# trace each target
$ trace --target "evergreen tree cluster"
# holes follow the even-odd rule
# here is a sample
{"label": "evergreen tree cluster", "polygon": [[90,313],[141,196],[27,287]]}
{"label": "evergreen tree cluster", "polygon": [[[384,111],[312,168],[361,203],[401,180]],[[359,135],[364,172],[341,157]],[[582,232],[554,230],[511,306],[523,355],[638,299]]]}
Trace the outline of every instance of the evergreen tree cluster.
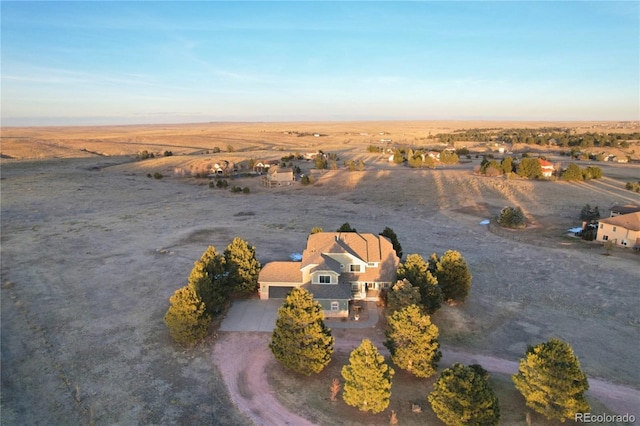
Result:
{"label": "evergreen tree cluster", "polygon": [[595,206],[592,210],[590,204],[586,204],[582,209],[580,213],[580,219],[588,223],[596,222],[601,218],[598,206]]}
{"label": "evergreen tree cluster", "polygon": [[[399,281],[406,280],[412,285],[419,289],[420,297],[420,305],[429,315],[434,313],[441,307],[443,300],[450,303],[463,302],[468,295],[471,286],[472,276],[469,271],[468,264],[459,251],[449,250],[439,257],[436,253],[432,254],[428,262],[423,259],[419,254],[408,255],[404,263],[400,264],[396,274]],[[399,285],[395,284],[387,296],[387,302],[390,296],[393,304],[396,295],[392,295],[395,289],[404,291],[406,284]]]}
{"label": "evergreen tree cluster", "polygon": [[223,253],[219,254],[213,246],[209,246],[196,262],[188,278],[187,286],[178,289],[170,299],[170,306],[164,318],[172,337],[180,344],[187,345],[194,343],[207,335],[209,323],[214,316],[219,314],[227,305],[232,296],[244,296],[257,291],[258,277],[261,267],[255,256],[255,248],[236,236]]}
{"label": "evergreen tree cluster", "polygon": [[601,168],[594,166],[589,166],[585,168],[580,167],[574,163],[570,163],[567,167],[563,172],[561,176],[563,180],[570,181],[580,181],[594,179],[601,179],[603,175]]}

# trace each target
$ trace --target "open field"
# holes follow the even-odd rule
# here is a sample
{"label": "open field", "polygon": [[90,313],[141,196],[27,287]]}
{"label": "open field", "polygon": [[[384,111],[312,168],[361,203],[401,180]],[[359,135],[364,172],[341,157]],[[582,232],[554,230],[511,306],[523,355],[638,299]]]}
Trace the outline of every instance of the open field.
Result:
{"label": "open field", "polygon": [[[623,189],[626,181],[640,179],[640,165],[598,163],[606,178],[585,183],[543,182],[473,176],[472,171],[480,160],[435,170],[413,170],[388,163],[385,155],[366,152],[374,132],[388,132],[391,138],[416,138],[454,128],[497,127],[494,123],[441,123],[430,125],[391,123],[269,123],[69,129],[3,129],[2,156],[29,160],[2,160],[1,192],[2,424],[250,424],[250,420],[231,406],[220,372],[226,366],[211,363],[214,338],[187,352],[173,345],[162,319],[172,292],[185,283],[194,262],[210,243],[220,251],[237,235],[255,245],[260,262],[287,259],[290,253],[303,250],[309,230],[316,225],[332,231],[346,221],[362,232],[381,232],[387,225],[396,231],[405,254],[418,253],[426,257],[452,248],[463,252],[475,277],[467,304],[438,312],[432,320],[441,328],[441,345],[516,361],[529,345],[557,336],[570,342],[589,377],[640,388],[640,308],[640,255],[620,249],[605,257],[601,246],[566,237],[565,229],[579,224],[578,215],[584,204],[598,205],[604,216],[613,203],[640,202],[640,195]],[[365,159],[365,172],[310,170],[311,163],[299,161],[300,168],[316,177],[315,185],[264,189],[256,178],[235,179],[234,184],[252,189],[250,195],[209,188],[207,179],[171,177],[173,169],[229,158],[277,158],[289,152],[318,150],[339,152],[342,159]],[[504,205],[520,205],[532,224],[525,231],[493,231],[478,223],[497,214]],[[173,150],[174,156],[135,161],[130,156],[143,149],[158,152]],[[285,135],[283,131],[332,133],[323,137]],[[201,154],[217,146],[224,151],[233,144],[234,153]],[[166,176],[159,180],[145,177],[156,170]],[[617,126],[613,123],[579,123],[583,126]],[[496,383],[504,393],[503,378],[495,377]]]}

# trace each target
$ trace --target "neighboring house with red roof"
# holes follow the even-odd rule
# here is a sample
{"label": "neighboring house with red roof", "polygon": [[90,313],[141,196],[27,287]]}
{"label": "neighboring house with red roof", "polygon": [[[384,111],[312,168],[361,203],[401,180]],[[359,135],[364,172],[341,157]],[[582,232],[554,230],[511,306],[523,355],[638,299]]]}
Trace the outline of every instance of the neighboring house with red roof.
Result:
{"label": "neighboring house with red roof", "polygon": [[400,262],[389,239],[383,236],[367,233],[348,232],[344,233],[334,232],[321,232],[309,235],[306,248],[303,253],[301,262],[281,261],[268,263],[262,269],[258,277],[260,299],[285,298],[287,293],[295,287],[302,287],[308,290],[321,305],[326,317],[349,317],[349,300],[378,300],[380,290],[389,288],[396,280],[396,272]]}
{"label": "neighboring house with red roof", "polygon": [[552,177],[555,171],[555,169],[552,163],[543,159],[539,158],[538,160],[540,164],[542,171],[542,176],[546,178]]}
{"label": "neighboring house with red roof", "polygon": [[596,240],[601,242],[612,241],[618,246],[627,247],[640,248],[640,212],[635,212],[616,216],[599,220],[599,222]]}

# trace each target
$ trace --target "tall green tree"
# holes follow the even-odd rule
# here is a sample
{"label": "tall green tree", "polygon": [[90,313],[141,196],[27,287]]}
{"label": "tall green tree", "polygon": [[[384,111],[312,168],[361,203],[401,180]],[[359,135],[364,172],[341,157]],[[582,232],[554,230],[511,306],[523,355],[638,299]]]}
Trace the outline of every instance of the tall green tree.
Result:
{"label": "tall green tree", "polygon": [[513,172],[513,161],[512,157],[508,156],[504,158],[503,158],[500,164],[503,173],[505,174]]}
{"label": "tall green tree", "polygon": [[329,363],[334,350],[334,339],[331,334],[331,330],[325,326],[321,304],[313,300],[313,296],[303,288],[294,288],[288,295],[279,309],[277,315],[276,324],[269,346],[275,357],[279,361],[286,367],[301,374],[309,375],[321,372]]}
{"label": "tall green tree", "polygon": [[209,315],[214,315],[222,310],[228,301],[230,291],[226,279],[226,261],[224,257],[217,252],[214,246],[209,246],[205,251],[199,260],[196,261],[188,279],[188,286],[195,292],[205,305],[206,311]]}
{"label": "tall green tree", "polygon": [[583,181],[583,176],[581,168],[575,163],[570,163],[567,167],[562,174],[562,179],[569,181]]}
{"label": "tall green tree", "polygon": [[257,292],[258,286],[258,277],[261,268],[261,264],[256,258],[254,246],[251,246],[245,241],[237,237],[227,247],[224,253],[224,257],[226,262],[227,279],[230,287],[235,294],[242,295],[249,295]]}
{"label": "tall green tree", "polygon": [[439,333],[438,327],[431,323],[429,315],[422,314],[420,308],[414,304],[395,312],[387,318],[389,329],[386,333],[387,339],[384,344],[389,349],[393,363],[400,368],[409,372],[417,377],[426,378],[436,373],[437,363],[441,358],[438,339]]}
{"label": "tall green tree", "polygon": [[400,264],[397,271],[397,278],[400,280],[406,279],[412,284],[420,289],[421,303],[427,313],[432,314],[436,312],[441,306],[443,299],[443,292],[436,277],[429,271],[429,264],[418,254],[409,254],[404,263]]}
{"label": "tall green tree", "polygon": [[192,288],[186,286],[177,290],[170,298],[170,306],[164,317],[164,320],[169,329],[171,337],[177,342],[186,346],[193,344],[205,337],[208,333],[208,329],[211,319],[209,315],[205,312],[205,305]]}
{"label": "tall green tree", "polygon": [[458,363],[443,371],[435,382],[434,389],[427,397],[433,410],[440,420],[449,426],[469,425],[480,426],[487,426],[498,425],[500,418],[499,400],[488,383],[488,373],[479,365],[464,366]]}
{"label": "tall green tree", "polygon": [[421,296],[419,287],[414,286],[406,279],[399,280],[393,285],[391,289],[387,294],[386,309],[390,314],[411,305],[421,305]]}
{"label": "tall green tree", "polygon": [[435,264],[435,275],[443,294],[444,300],[451,302],[463,302],[468,295],[471,286],[472,278],[466,261],[459,251],[452,250],[448,250],[439,258]]}
{"label": "tall green tree", "polygon": [[394,374],[394,370],[386,364],[384,358],[370,340],[364,339],[359,346],[351,352],[348,364],[342,367],[341,374],[344,380],[343,393],[343,399],[345,403],[362,411],[370,411],[375,414],[383,411],[388,407],[391,393],[392,378]]}
{"label": "tall green tree", "polygon": [[401,259],[402,257],[403,252],[402,251],[402,247],[398,240],[398,238],[396,234],[392,228],[386,227],[385,228],[379,235],[389,238],[395,251],[397,256]]}
{"label": "tall green tree", "polygon": [[518,175],[528,178],[533,179],[537,179],[542,177],[542,168],[540,163],[537,158],[523,158],[520,163],[518,167]]}
{"label": "tall green tree", "polygon": [[556,419],[563,422],[567,419],[575,419],[575,413],[584,412],[589,412],[590,408],[583,394],[590,388],[586,376],[581,370],[579,361],[568,343],[556,338],[552,338],[548,341],[534,346],[529,346],[524,358],[520,360],[519,372],[512,376],[516,389],[524,396],[527,406],[550,419]]}

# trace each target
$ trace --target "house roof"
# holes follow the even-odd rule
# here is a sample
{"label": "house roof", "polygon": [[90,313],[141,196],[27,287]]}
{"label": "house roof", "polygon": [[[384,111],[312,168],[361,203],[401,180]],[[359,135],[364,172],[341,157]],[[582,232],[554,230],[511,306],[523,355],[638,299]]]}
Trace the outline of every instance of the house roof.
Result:
{"label": "house roof", "polygon": [[344,253],[353,255],[365,262],[379,262],[386,258],[390,253],[396,254],[390,241],[385,237],[369,233],[345,232],[321,232],[310,235],[307,242],[307,247],[303,254],[303,263],[318,263],[319,258],[323,253],[330,254],[335,254]]}
{"label": "house roof", "polygon": [[[393,281],[399,262],[392,244],[388,238],[370,233],[344,232],[322,232],[309,235],[307,247],[303,253],[302,265],[322,265],[327,267],[323,270],[330,269],[341,274],[341,280],[356,281]],[[379,263],[378,268],[365,268],[365,273],[350,273],[346,271],[341,271],[340,264],[328,256],[332,254],[348,254],[360,259],[364,262]],[[321,268],[317,266],[314,270]]]}
{"label": "house roof", "polygon": [[614,226],[619,226],[629,230],[640,231],[640,212],[636,212],[634,213],[630,213],[608,218],[602,219],[598,221],[601,223],[608,224]]}
{"label": "house roof", "polygon": [[540,158],[538,160],[541,166],[541,167],[545,168],[554,168],[553,163],[550,162]]}
{"label": "house roof", "polygon": [[287,282],[299,284],[302,280],[302,274],[300,270],[301,266],[300,262],[282,261],[276,261],[265,264],[259,274],[259,282]]}
{"label": "house roof", "polygon": [[626,214],[631,213],[640,212],[640,206],[631,204],[626,204],[628,205],[615,205],[610,208],[611,213],[612,212],[617,212],[621,214]]}

